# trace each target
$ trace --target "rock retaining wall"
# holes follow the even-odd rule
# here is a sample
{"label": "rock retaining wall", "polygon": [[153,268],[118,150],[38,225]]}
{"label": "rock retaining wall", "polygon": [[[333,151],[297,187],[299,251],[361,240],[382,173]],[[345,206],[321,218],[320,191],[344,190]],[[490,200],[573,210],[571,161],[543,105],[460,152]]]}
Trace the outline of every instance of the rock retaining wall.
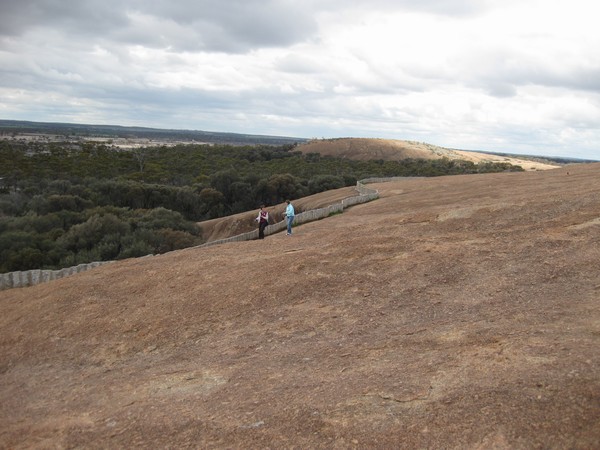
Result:
{"label": "rock retaining wall", "polygon": [[[336,213],[341,213],[346,208],[358,204],[367,202],[378,198],[378,191],[369,188],[364,185],[363,181],[358,181],[356,187],[359,195],[345,199],[338,203],[322,208],[307,211],[300,213],[295,216],[294,223],[296,225],[322,219]],[[237,242],[258,239],[258,228],[253,231],[218,240],[213,241],[203,244],[197,247],[203,247],[221,244],[231,242]],[[285,230],[287,227],[286,220],[265,227],[265,236],[267,236]]]}
{"label": "rock retaining wall", "polygon": [[0,275],[0,291],[6,289],[30,286],[57,279],[77,273],[83,272],[107,263],[114,262],[112,261],[106,261],[104,262],[94,262],[87,264],[82,264],[75,266],[58,270],[43,270],[39,269],[26,271],[19,271],[1,274]]}

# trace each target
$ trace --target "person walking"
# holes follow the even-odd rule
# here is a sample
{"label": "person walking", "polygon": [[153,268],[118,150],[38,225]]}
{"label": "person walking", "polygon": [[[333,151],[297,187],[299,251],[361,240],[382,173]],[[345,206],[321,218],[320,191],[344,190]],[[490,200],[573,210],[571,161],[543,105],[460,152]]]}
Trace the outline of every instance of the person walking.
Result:
{"label": "person walking", "polygon": [[264,236],[264,231],[266,227],[268,224],[269,218],[269,214],[267,210],[266,211],[265,206],[264,204],[259,207],[261,208],[260,209],[258,215],[255,220],[258,222],[259,228],[259,239],[264,239],[265,235]]}
{"label": "person walking", "polygon": [[292,225],[295,215],[295,211],[293,206],[289,200],[286,200],[287,206],[285,212],[285,214],[287,222],[287,234],[288,236],[292,234]]}

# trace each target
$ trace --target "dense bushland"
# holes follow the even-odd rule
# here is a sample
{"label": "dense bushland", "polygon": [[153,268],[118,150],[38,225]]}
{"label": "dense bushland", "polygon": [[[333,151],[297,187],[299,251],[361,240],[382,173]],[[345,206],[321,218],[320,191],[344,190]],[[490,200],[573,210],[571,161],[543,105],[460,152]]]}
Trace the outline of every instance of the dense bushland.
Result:
{"label": "dense bushland", "polygon": [[397,176],[432,176],[522,169],[504,163],[479,165],[464,161],[437,160],[375,161],[354,161],[311,154],[303,155],[292,145],[276,147],[269,146],[189,145],[153,147],[124,150],[97,143],[30,143],[2,141],[0,145],[0,272],[41,268],[54,269],[88,262],[119,259],[169,251],[201,244],[201,233],[197,222],[253,209],[261,203],[274,204],[327,190],[353,185],[361,178]]}

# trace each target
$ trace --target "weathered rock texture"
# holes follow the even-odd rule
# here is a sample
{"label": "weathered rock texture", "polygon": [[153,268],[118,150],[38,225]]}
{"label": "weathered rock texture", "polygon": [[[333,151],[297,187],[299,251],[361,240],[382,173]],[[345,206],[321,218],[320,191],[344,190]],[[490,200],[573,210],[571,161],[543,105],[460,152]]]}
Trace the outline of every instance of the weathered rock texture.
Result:
{"label": "weathered rock texture", "polygon": [[328,218],[296,227],[293,237],[278,234],[259,240],[183,250],[153,257],[121,261],[45,284],[0,292],[0,447],[5,448],[482,448],[556,448],[587,449],[600,447],[600,165],[588,164],[546,171],[416,179],[375,185],[382,198]]}

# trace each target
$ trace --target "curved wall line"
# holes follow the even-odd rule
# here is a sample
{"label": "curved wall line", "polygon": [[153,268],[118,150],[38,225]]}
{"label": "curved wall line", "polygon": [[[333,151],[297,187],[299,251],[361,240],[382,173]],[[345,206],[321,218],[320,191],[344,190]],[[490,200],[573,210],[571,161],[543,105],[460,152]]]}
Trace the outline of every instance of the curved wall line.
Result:
{"label": "curved wall line", "polygon": [[[355,189],[358,191],[359,195],[345,199],[338,203],[322,208],[302,212],[296,215],[294,221],[296,225],[322,219],[336,213],[341,213],[344,209],[357,204],[363,203],[377,199],[379,195],[378,191],[366,187],[363,180],[357,182]],[[212,241],[192,248],[200,248],[232,242],[237,242],[258,239],[258,229],[245,233],[226,238]],[[284,230],[287,228],[286,221],[283,220],[265,228],[265,236],[271,235]],[[368,179],[371,180],[379,180],[377,179]]]}

